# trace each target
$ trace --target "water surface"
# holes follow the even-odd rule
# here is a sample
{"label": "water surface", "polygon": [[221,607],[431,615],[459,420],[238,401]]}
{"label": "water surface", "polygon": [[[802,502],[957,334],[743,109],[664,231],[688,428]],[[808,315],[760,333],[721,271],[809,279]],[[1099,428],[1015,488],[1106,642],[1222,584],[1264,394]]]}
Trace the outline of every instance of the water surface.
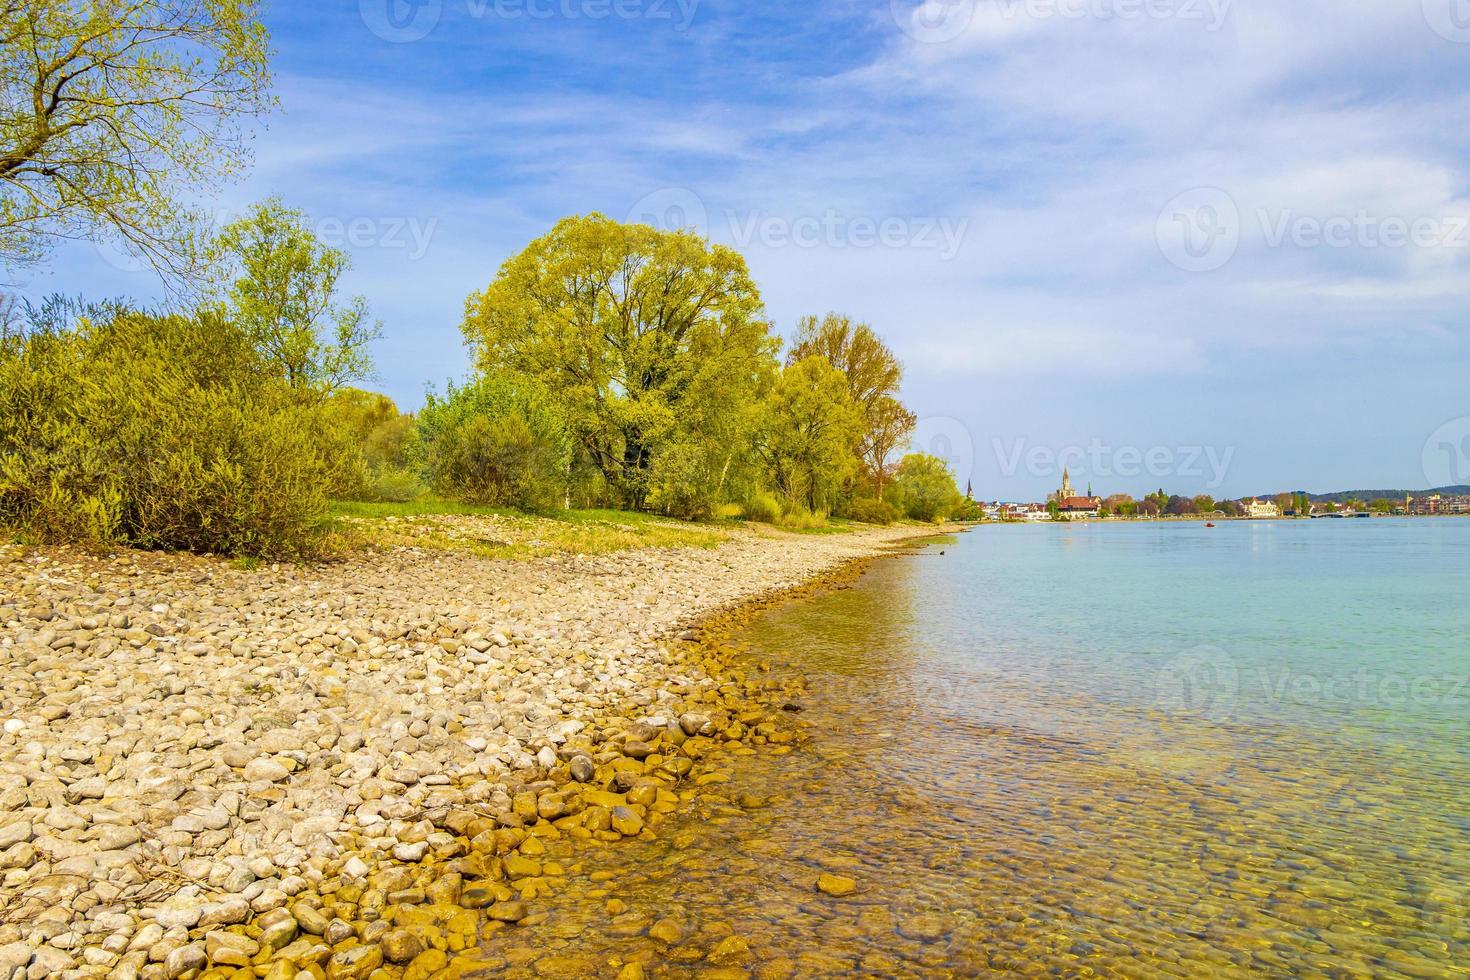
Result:
{"label": "water surface", "polygon": [[[745,631],[754,655],[811,679],[801,718],[812,725],[812,742],[794,754],[749,756],[727,793],[759,807],[707,806],[649,842],[617,850],[616,896],[649,916],[678,912],[690,937],[671,949],[637,936],[611,936],[594,901],[584,917],[564,914],[552,948],[608,960],[643,959],[652,975],[696,976],[713,968],[704,957],[730,933],[746,939],[752,953],[720,968],[734,976],[969,976],[996,970],[1052,975],[1470,976],[1470,520],[1403,520],[986,527],[874,567],[855,587],[779,607]],[[854,878],[855,894],[829,898],[812,887],[821,872]],[[609,886],[573,880],[569,897]]]}

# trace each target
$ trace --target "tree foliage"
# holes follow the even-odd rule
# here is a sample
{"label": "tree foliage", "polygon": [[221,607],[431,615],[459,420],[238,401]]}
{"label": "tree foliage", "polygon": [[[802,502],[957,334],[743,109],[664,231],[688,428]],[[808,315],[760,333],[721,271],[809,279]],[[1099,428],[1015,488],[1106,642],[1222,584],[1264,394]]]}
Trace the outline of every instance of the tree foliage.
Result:
{"label": "tree foliage", "polygon": [[346,495],[370,501],[409,501],[422,496],[427,490],[415,463],[416,437],[417,433],[414,415],[400,413],[393,400],[384,395],[348,387],[334,392],[327,401],[328,413],[360,451],[362,463],[360,483],[346,490]]}
{"label": "tree foliage", "polygon": [[846,378],[852,401],[859,411],[863,424],[858,450],[866,475],[873,484],[876,496],[881,500],[892,454],[907,444],[917,419],[897,398],[902,378],[902,367],[896,356],[867,323],[856,323],[848,316],[829,312],[825,317],[806,316],[800,321],[786,362],[791,365],[812,356],[823,357]]}
{"label": "tree foliage", "polygon": [[897,468],[893,484],[893,498],[898,507],[910,518],[923,521],[931,521],[948,517],[954,514],[963,502],[952,471],[943,459],[929,454],[911,453],[903,457]]}
{"label": "tree foliage", "polygon": [[13,266],[37,260],[60,238],[115,239],[162,271],[178,273],[190,269],[197,219],[185,204],[195,194],[239,173],[250,160],[242,123],[271,109],[268,38],[253,0],[0,0],[0,261]]}
{"label": "tree foliage", "polygon": [[491,286],[468,300],[464,331],[482,371],[506,371],[538,381],[561,402],[580,450],[599,471],[621,505],[640,507],[669,493],[658,484],[674,471],[693,474],[709,493],[720,494],[748,446],[754,407],[771,381],[776,346],[757,290],[740,254],[686,232],[664,232],[645,225],[619,223],[596,214],[567,218],[502,266]]}
{"label": "tree foliage", "polygon": [[241,328],[214,315],[155,315],[114,308],[96,308],[64,324],[48,318],[0,343],[0,522],[33,539],[293,557],[312,553],[323,529],[328,492],[351,483],[356,454],[318,403],[283,385]]}
{"label": "tree foliage", "polygon": [[227,306],[232,320],[240,325],[294,388],[328,394],[347,383],[369,377],[373,368],[368,346],[381,336],[381,325],[370,318],[366,300],[360,296],[339,302],[338,287],[342,276],[351,268],[345,252],[322,244],[308,226],[304,214],[270,198],[224,229],[209,247],[212,282],[210,298]]}
{"label": "tree foliage", "polygon": [[765,406],[759,448],[773,486],[790,503],[800,504],[812,512],[831,511],[841,485],[857,468],[855,450],[861,438],[861,416],[849,392],[847,379],[821,355],[813,355],[786,366]]}
{"label": "tree foliage", "polygon": [[536,382],[524,378],[493,374],[479,377],[462,386],[449,385],[443,397],[430,392],[426,406],[418,415],[418,450],[428,482],[437,493],[472,503],[544,511],[561,505],[566,491],[573,444],[559,408]]}

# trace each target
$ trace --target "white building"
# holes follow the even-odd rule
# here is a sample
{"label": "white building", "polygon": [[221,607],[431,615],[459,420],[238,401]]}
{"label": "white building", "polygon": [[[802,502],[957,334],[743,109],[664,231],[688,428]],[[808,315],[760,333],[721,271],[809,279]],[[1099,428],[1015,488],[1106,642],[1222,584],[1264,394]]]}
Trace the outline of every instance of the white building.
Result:
{"label": "white building", "polygon": [[1276,518],[1280,516],[1279,507],[1273,502],[1260,500],[1254,498],[1243,502],[1244,516],[1251,519]]}

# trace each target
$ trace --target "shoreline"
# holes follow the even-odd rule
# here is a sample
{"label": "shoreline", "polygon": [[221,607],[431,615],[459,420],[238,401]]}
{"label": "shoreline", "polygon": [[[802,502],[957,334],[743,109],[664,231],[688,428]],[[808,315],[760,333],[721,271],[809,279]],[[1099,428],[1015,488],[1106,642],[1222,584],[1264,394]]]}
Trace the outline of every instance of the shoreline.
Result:
{"label": "shoreline", "polygon": [[666,549],[505,561],[406,549],[331,565],[244,570],[212,558],[132,552],[103,558],[59,549],[0,548],[7,589],[0,666],[6,677],[0,758],[0,976],[296,977],[299,972],[360,979],[380,969],[421,980],[496,968],[477,948],[500,928],[536,926],[562,878],[607,843],[652,835],[741,753],[790,750],[801,734],[782,719],[775,691],[733,669],[728,633],[767,607],[848,581],[896,547],[963,529],[907,526],[816,537],[747,528],[713,549]]}

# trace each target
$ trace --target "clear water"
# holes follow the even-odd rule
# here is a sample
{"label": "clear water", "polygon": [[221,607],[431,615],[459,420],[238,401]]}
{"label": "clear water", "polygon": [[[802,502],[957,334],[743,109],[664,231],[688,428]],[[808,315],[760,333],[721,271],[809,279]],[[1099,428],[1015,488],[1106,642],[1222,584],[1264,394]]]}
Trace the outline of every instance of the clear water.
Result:
{"label": "clear water", "polygon": [[[569,898],[610,889],[639,915],[679,914],[689,937],[672,947],[605,926],[598,912],[560,913],[562,936],[540,947],[602,963],[640,959],[652,975],[695,976],[712,965],[701,958],[731,932],[747,939],[751,953],[725,972],[761,976],[969,976],[996,970],[1042,975],[1470,976],[1470,521],[1447,519],[985,527],[874,567],[855,587],[780,607],[756,621],[743,636],[754,653],[810,680],[802,718],[813,725],[809,746],[789,755],[755,754],[734,771],[726,798],[766,803],[751,809],[711,802],[656,841],[618,849],[615,883],[571,880]],[[835,899],[813,889],[822,871],[854,878],[857,891]]]}

